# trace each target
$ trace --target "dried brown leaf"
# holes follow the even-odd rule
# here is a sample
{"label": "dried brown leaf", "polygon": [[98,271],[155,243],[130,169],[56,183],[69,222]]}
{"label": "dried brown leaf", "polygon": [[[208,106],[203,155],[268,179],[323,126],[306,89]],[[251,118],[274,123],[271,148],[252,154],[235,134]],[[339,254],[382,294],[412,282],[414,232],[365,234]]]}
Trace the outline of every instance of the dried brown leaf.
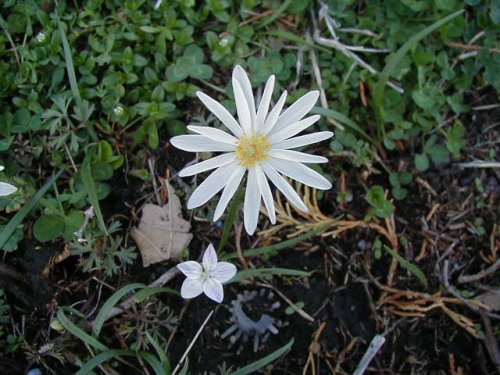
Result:
{"label": "dried brown leaf", "polygon": [[190,232],[191,226],[182,216],[181,204],[172,187],[166,182],[169,193],[169,202],[162,207],[157,205],[150,204],[146,204],[143,209],[142,217],[138,227],[132,229],[131,234],[137,245],[141,253],[144,267],[156,263],[177,257],[180,252],[188,245],[193,236]]}

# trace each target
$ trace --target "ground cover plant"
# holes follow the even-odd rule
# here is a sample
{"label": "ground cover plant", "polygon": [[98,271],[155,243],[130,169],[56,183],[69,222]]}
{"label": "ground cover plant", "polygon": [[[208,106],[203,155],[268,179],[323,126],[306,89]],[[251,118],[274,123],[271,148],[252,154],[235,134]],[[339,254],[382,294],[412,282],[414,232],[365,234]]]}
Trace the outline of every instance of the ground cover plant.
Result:
{"label": "ground cover plant", "polygon": [[0,374],[389,374],[492,374],[500,372],[499,213],[500,45],[500,4],[494,0],[282,1],[266,0],[152,1],[138,0],[26,1],[5,0],[0,9],[0,289]]}

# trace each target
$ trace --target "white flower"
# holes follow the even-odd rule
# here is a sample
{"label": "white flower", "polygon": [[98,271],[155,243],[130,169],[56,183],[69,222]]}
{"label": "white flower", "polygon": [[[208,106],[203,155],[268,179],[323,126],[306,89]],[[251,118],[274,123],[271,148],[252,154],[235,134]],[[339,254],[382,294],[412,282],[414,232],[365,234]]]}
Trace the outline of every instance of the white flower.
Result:
{"label": "white flower", "polygon": [[113,111],[116,116],[121,116],[124,112],[124,108],[120,105],[118,105],[113,108]]}
{"label": "white flower", "polygon": [[47,38],[46,34],[42,31],[41,31],[36,35],[36,39],[38,43],[43,43],[46,39]]}
{"label": "white flower", "polygon": [[218,262],[216,251],[211,243],[205,251],[201,264],[195,261],[187,261],[177,265],[178,269],[186,276],[181,288],[181,297],[188,299],[193,298],[204,293],[211,299],[219,303],[223,301],[223,290],[222,283],[229,281],[237,272],[236,268],[233,264],[226,262]]}
{"label": "white flower", "polygon": [[[17,188],[14,186],[8,183],[2,182],[0,182],[0,197],[3,196],[7,196],[12,194],[17,191]],[[4,167],[0,165],[0,171],[4,170]]]}
{"label": "white flower", "polygon": [[220,191],[224,189],[215,211],[213,221],[218,220],[236,191],[244,175],[248,171],[244,205],[244,224],[247,232],[252,235],[256,228],[262,198],[271,222],[276,223],[274,203],[268,179],[276,186],[290,202],[303,211],[308,210],[299,196],[282,175],[289,177],[309,186],[319,189],[331,189],[331,183],[318,173],[303,164],[328,162],[326,158],[291,150],[292,149],[326,140],[332,136],[333,132],[325,131],[293,137],[319,120],[320,116],[316,115],[302,119],[313,107],[319,96],[319,91],[313,91],[304,95],[280,115],[288,93],[284,91],[274,108],[268,113],[276,77],[272,76],[267,81],[260,103],[256,109],[250,82],[246,73],[241,66],[236,66],[233,72],[232,81],[239,123],[234,118],[225,107],[202,92],[197,92],[197,96],[212,113],[231,131],[232,135],[216,128],[189,125],[187,129],[198,134],[173,137],[170,142],[177,148],[192,152],[225,152],[222,154],[188,167],[180,171],[179,176],[184,177],[217,168],[198,187],[191,196],[187,205],[189,209],[201,206]]}

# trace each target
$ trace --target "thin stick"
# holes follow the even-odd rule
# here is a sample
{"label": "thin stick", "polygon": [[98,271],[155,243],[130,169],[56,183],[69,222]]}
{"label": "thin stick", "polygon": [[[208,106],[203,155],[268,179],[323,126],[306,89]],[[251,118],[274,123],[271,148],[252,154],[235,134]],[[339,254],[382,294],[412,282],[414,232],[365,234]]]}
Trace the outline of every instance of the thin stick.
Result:
{"label": "thin stick", "polygon": [[201,333],[203,329],[208,322],[209,318],[210,319],[214,312],[214,310],[212,310],[208,315],[204,322],[202,324],[184,353],[179,361],[179,362],[172,372],[172,375],[175,375],[178,370],[189,353],[192,347]]}
{"label": "thin stick", "polygon": [[483,278],[492,273],[496,272],[500,267],[500,260],[497,260],[496,262],[486,269],[479,272],[473,275],[465,275],[459,276],[458,281],[460,283],[467,283],[477,281]]}
{"label": "thin stick", "polygon": [[357,367],[353,375],[363,375],[366,370],[368,366],[372,360],[386,340],[384,336],[380,335],[376,335],[372,340],[368,348]]}

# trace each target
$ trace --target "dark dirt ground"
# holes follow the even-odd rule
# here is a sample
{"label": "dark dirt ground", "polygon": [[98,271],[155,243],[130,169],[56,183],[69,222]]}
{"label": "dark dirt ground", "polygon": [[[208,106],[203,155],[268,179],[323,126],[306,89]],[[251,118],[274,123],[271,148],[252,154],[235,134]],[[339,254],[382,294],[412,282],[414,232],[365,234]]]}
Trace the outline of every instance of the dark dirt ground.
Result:
{"label": "dark dirt ground", "polygon": [[[224,362],[235,369],[265,356],[294,339],[294,345],[289,353],[274,363],[271,374],[353,374],[374,335],[383,333],[387,340],[370,365],[367,374],[499,374],[498,340],[500,331],[498,311],[485,312],[473,301],[483,293],[496,290],[496,300],[498,305],[500,280],[496,271],[471,282],[461,282],[461,276],[477,274],[498,262],[498,236],[500,177],[498,169],[460,168],[453,161],[441,167],[432,167],[427,173],[413,174],[420,179],[410,185],[408,198],[397,202],[393,223],[400,254],[420,268],[430,282],[427,289],[401,265],[397,267],[387,252],[377,259],[372,246],[377,239],[390,245],[389,240],[378,231],[361,225],[342,233],[335,239],[331,235],[313,237],[268,259],[252,257],[244,259],[257,267],[279,267],[310,271],[309,278],[282,277],[273,279],[270,284],[295,303],[303,302],[303,310],[315,320],[308,320],[296,313],[289,315],[285,312],[288,303],[278,296],[281,306],[271,314],[281,321],[278,334],[273,336],[254,353],[251,344],[245,345],[239,355],[220,336],[229,326],[229,302],[244,290],[260,290],[256,282],[227,285],[225,302],[219,306],[203,297],[184,303],[180,297],[161,295],[158,304],[169,309],[157,312],[154,306],[137,307],[122,317],[115,318],[105,326],[100,339],[112,348],[125,347],[133,341],[125,336],[122,329],[126,320],[135,325],[149,310],[163,326],[151,323],[150,327],[169,340],[168,353],[174,367],[211,310],[216,310],[189,354],[190,373],[199,374],[216,370]],[[117,288],[132,282],[150,283],[173,265],[163,264],[142,268],[140,259],[124,275],[110,279],[101,273],[83,274],[73,256],[55,265],[47,277],[41,274],[50,257],[64,250],[58,243],[39,251],[27,240],[21,250],[6,257],[2,266],[1,286],[6,290],[7,301],[11,307],[13,324],[25,335],[21,350],[0,360],[0,374],[22,374],[39,360],[56,374],[73,374],[77,369],[72,363],[76,354],[87,356],[86,348],[76,338],[69,341],[48,326],[58,307],[76,303],[79,310],[93,320],[96,306],[113,293],[95,280],[100,280]],[[328,155],[331,160],[328,167],[336,186],[321,200],[320,209],[328,218],[344,214],[343,220],[354,222],[363,218],[368,207],[363,198],[363,185],[375,182],[391,188],[384,176],[360,176],[342,155]],[[499,154],[500,112],[482,111],[463,121],[469,130],[467,150],[468,160],[485,157],[491,147]],[[124,215],[133,226],[148,191],[137,179],[118,177],[112,195],[103,204],[105,215]],[[209,242],[218,243],[222,230],[214,230],[210,223],[191,217],[195,236],[190,248],[200,249]],[[189,158],[188,154],[176,153],[167,145],[158,156],[157,173],[164,177],[166,169],[178,170]],[[343,189],[351,190],[355,199],[343,206],[335,204],[336,195]],[[396,155],[384,162],[393,170],[412,163]],[[49,342],[65,349],[58,351],[64,362],[40,349]],[[298,229],[292,225],[280,231],[273,241],[290,236]],[[241,236],[241,248],[260,247],[252,239]],[[477,217],[482,218],[485,233],[481,236],[473,224]],[[175,278],[168,286],[179,291],[183,278]],[[226,251],[235,251],[236,238],[231,238]],[[479,180],[484,188],[481,193],[476,187],[475,180]],[[128,368],[118,373],[142,373]],[[389,229],[383,220],[378,220],[379,227]],[[401,234],[407,239],[408,245],[401,243]]]}

